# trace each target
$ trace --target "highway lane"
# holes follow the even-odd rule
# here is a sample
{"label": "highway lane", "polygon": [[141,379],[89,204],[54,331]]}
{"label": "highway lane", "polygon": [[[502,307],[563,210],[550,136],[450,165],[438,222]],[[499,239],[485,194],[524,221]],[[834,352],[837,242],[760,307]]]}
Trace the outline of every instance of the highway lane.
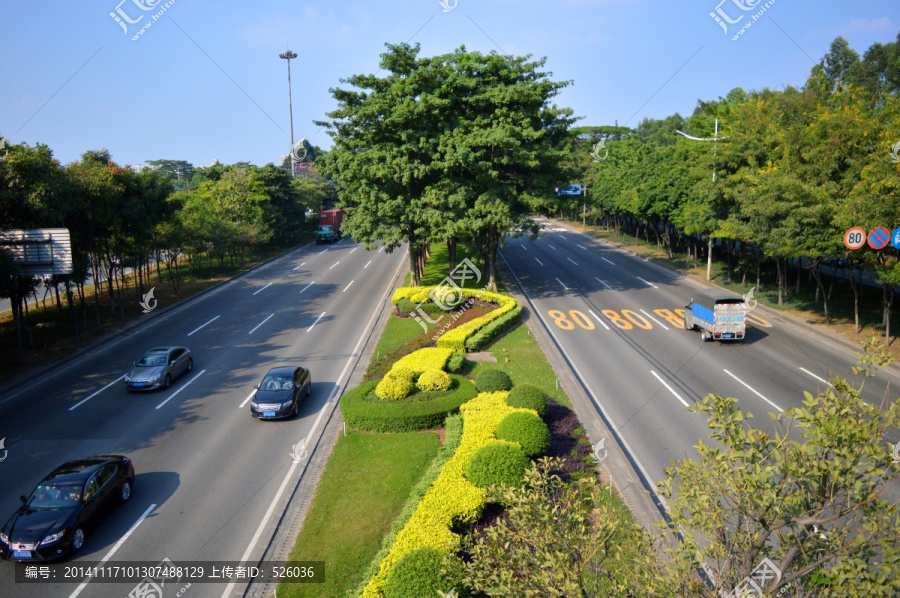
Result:
{"label": "highway lane", "polygon": [[[404,259],[401,254],[369,251],[347,239],[333,246],[308,246],[251,272],[101,348],[78,363],[0,401],[0,436],[6,436],[10,456],[0,464],[0,517],[8,517],[18,504],[17,496],[30,490],[41,477],[64,460],[96,453],[125,453],[134,459],[137,474],[134,497],[93,535],[75,562],[99,561],[115,548],[111,561],[238,560],[246,553],[259,557],[286,498],[282,488],[289,473],[293,484],[300,473],[289,454],[292,446],[308,437],[323,407],[333,396],[354,349]],[[261,422],[250,419],[248,400],[253,388],[270,366],[292,363],[307,365],[312,371],[312,393],[297,419],[280,422]],[[119,379],[132,361],[150,346],[184,344],[194,351],[195,368],[165,391],[129,395]],[[10,563],[0,563],[0,594],[20,596],[72,596],[78,586],[15,586]],[[122,596],[131,589],[126,585],[90,583],[80,591],[79,596]],[[218,584],[192,585],[189,596],[222,596],[224,587]],[[119,547],[115,545],[152,505],[157,505]],[[270,513],[270,506],[281,489],[279,508]]]}
{"label": "highway lane", "polygon": [[[740,408],[755,414],[754,424],[770,432],[774,428],[767,412],[777,413],[801,405],[804,389],[814,393],[832,373],[849,378],[856,358],[847,349],[799,327],[782,325],[760,308],[750,313],[751,325],[746,341],[738,343],[702,342],[698,333],[684,330],[680,312],[702,284],[560,225],[544,221],[547,233],[533,243],[524,238],[510,239],[501,254],[590,389],[634,452],[650,480],[660,480],[670,460],[696,455],[693,447],[699,438],[709,437],[704,418],[687,412],[685,408],[710,392],[738,398]],[[896,390],[898,378],[886,371],[867,382],[864,396],[869,403],[879,404],[890,382]]]}

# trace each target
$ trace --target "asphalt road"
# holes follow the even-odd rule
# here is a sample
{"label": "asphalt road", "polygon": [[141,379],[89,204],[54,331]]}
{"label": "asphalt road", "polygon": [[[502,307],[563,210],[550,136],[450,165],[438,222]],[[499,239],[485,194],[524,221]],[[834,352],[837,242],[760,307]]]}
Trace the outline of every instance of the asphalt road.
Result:
{"label": "asphalt road", "polygon": [[[710,392],[739,399],[739,408],[754,415],[753,425],[770,432],[774,429],[770,414],[801,406],[804,391],[817,392],[833,374],[852,379],[850,368],[857,360],[849,348],[802,327],[779,322],[770,311],[758,307],[747,316],[750,322],[746,339],[740,342],[701,342],[699,332],[684,331],[680,311],[688,304],[701,283],[551,221],[541,220],[545,233],[533,243],[526,238],[509,239],[500,254],[592,396],[598,418],[603,410],[631,450],[647,480],[655,482],[664,478],[663,470],[674,460],[697,456],[693,446],[709,436],[704,417],[685,410]],[[898,399],[898,375],[884,370],[865,384],[864,399],[871,404],[880,404],[890,383],[889,399]]]}
{"label": "asphalt road", "polygon": [[[346,238],[333,246],[308,245],[154,319],[62,368],[0,399],[0,437],[6,437],[7,458],[0,463],[0,516],[5,520],[19,505],[18,495],[29,492],[43,476],[63,461],[95,454],[118,453],[132,457],[137,473],[132,501],[115,511],[70,563],[139,561],[154,565],[162,561],[234,561],[260,557],[300,471],[290,455],[292,447],[321,429],[319,414],[344,382],[354,352],[405,259],[402,254],[365,249]],[[262,422],[251,419],[248,403],[254,387],[271,366],[297,363],[311,368],[312,391],[295,420]],[[121,376],[146,348],[166,345],[185,345],[194,352],[195,370],[174,382],[170,390],[135,394],[126,392]],[[12,563],[0,563],[0,595],[22,597],[127,596],[135,584],[15,584]],[[190,587],[167,585],[164,596],[212,597],[239,595],[240,586],[227,590],[225,584],[194,584]]]}

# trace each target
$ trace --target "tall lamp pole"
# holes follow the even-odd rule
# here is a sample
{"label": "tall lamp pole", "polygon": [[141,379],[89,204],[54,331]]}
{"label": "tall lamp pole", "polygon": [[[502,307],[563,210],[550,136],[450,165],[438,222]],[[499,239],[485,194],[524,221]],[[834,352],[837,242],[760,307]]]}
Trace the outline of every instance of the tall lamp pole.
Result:
{"label": "tall lamp pole", "polygon": [[288,68],[289,105],[290,121],[290,125],[291,149],[290,153],[292,177],[296,176],[295,175],[294,148],[293,122],[292,109],[291,81],[290,66],[290,60],[297,58],[298,54],[287,49],[286,52],[279,55],[281,59],[287,60]]}
{"label": "tall lamp pole", "polygon": [[[714,159],[712,179],[714,185],[716,181],[717,140],[721,139],[725,139],[728,137],[719,137],[718,132],[718,118],[716,118],[715,123],[714,138],[700,138],[691,136],[679,130],[675,132],[691,140],[705,142],[712,141],[714,144]],[[707,281],[711,280],[712,255],[713,249],[713,240],[711,234],[708,238],[708,250],[707,273]]]}

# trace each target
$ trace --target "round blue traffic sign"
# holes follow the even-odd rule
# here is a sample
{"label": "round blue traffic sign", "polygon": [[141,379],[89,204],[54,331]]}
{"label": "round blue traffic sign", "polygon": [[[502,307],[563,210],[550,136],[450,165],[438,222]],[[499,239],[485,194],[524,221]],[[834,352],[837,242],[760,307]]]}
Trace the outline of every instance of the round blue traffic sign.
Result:
{"label": "round blue traffic sign", "polygon": [[871,230],[868,236],[868,244],[872,249],[879,250],[885,247],[889,243],[891,238],[888,230],[884,227],[876,227]]}
{"label": "round blue traffic sign", "polygon": [[896,228],[891,235],[891,241],[894,248],[900,249],[900,228]]}

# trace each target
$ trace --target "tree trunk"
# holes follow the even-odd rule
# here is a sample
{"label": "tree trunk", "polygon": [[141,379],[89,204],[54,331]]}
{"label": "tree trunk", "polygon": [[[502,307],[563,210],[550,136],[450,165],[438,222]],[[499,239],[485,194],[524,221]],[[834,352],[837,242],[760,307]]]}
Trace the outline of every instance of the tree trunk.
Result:
{"label": "tree trunk", "polygon": [[79,339],[79,335],[77,322],[75,312],[73,297],[73,293],[71,289],[69,280],[67,278],[65,282],[65,287],[68,307],[70,315],[70,319],[75,337],[77,343]]}
{"label": "tree trunk", "polygon": [[418,247],[415,234],[410,230],[408,234],[409,249],[410,269],[411,280],[410,281],[411,286],[420,286],[420,280],[418,264],[419,257],[418,256]]}
{"label": "tree trunk", "polygon": [[817,301],[820,294],[823,300],[823,306],[826,325],[830,323],[828,308],[828,298],[827,298],[822,280],[821,266],[822,266],[821,260],[816,260],[816,262],[812,269],[813,271],[813,275],[816,281],[817,287],[816,296],[817,294]]}
{"label": "tree trunk", "polygon": [[711,273],[713,254],[713,238],[710,236],[708,239],[708,245],[707,268],[707,275],[706,277],[707,281],[711,281]]}
{"label": "tree trunk", "polygon": [[455,236],[451,236],[448,240],[447,244],[448,248],[449,271],[452,272],[455,270],[457,261],[457,240]]}
{"label": "tree trunk", "polygon": [[[17,290],[11,294],[10,300],[15,326],[15,347],[16,365],[24,365],[24,359],[22,343],[22,315],[21,298]],[[18,280],[13,283],[17,284]]]}
{"label": "tree trunk", "polygon": [[851,265],[850,281],[854,296],[854,312],[855,330],[858,335],[862,331],[859,322],[859,291],[855,275],[854,267]]}
{"label": "tree trunk", "polygon": [[488,234],[487,261],[488,279],[488,291],[493,292],[497,292],[497,288],[495,276],[495,271],[496,259],[499,242],[499,232],[495,230],[490,230]]}
{"label": "tree trunk", "polygon": [[801,286],[802,262],[802,258],[798,258],[798,271],[796,281],[795,295],[799,295]]}
{"label": "tree trunk", "polygon": [[778,304],[779,306],[783,305],[783,277],[784,275],[781,257],[776,257],[777,273]]}
{"label": "tree trunk", "polygon": [[891,345],[890,324],[894,293],[894,284],[884,283],[883,286],[884,310],[885,342],[887,347]]}

